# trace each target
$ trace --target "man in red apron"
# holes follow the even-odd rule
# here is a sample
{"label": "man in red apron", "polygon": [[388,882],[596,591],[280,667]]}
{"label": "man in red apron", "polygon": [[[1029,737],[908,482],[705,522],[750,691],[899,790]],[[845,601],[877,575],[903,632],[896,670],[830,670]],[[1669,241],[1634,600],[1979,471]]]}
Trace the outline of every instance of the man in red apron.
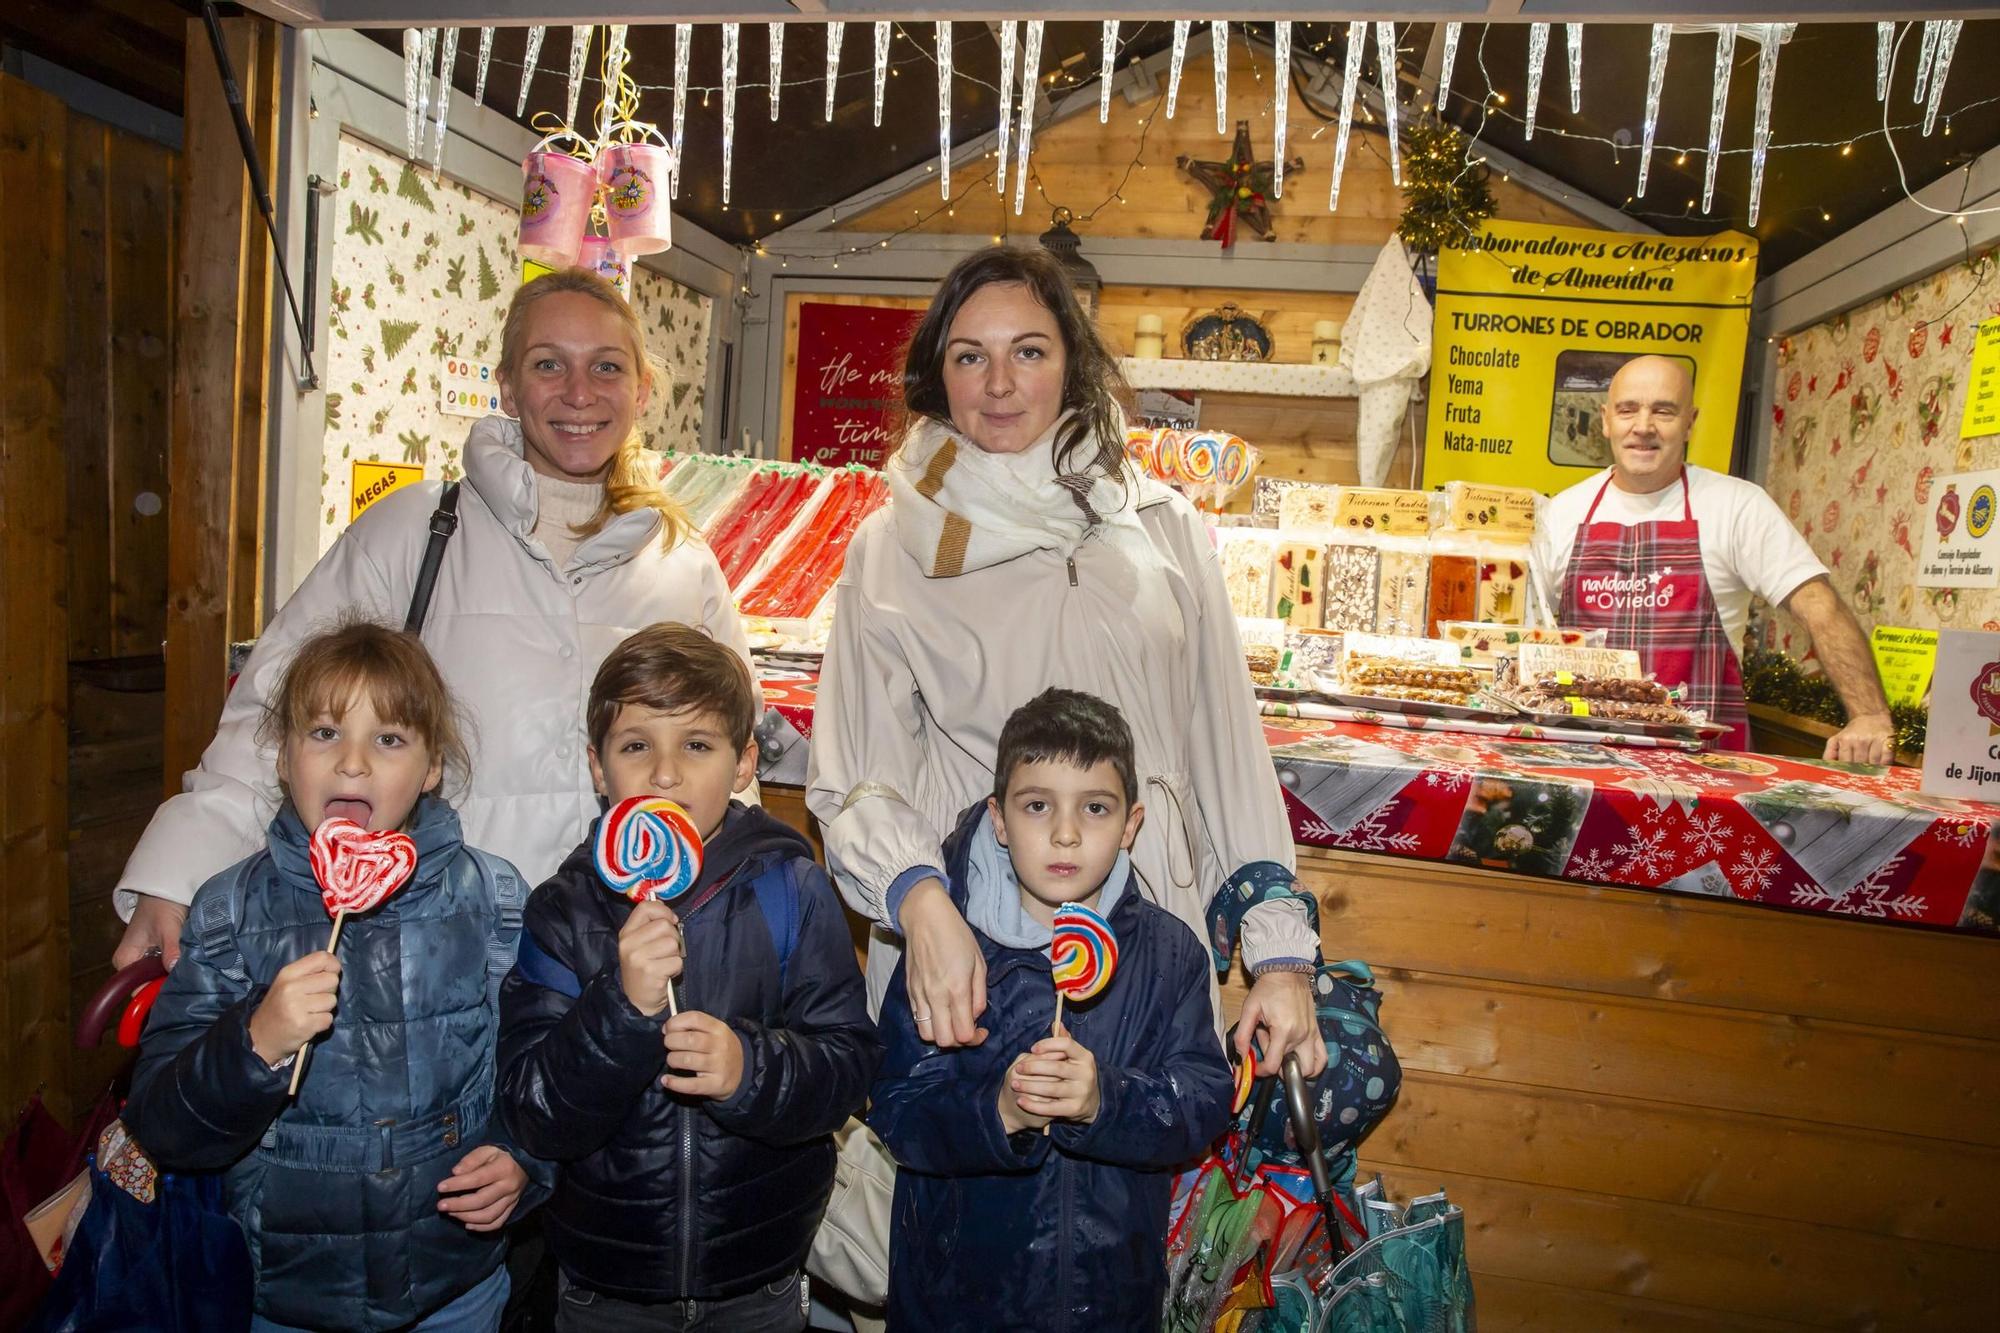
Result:
{"label": "man in red apron", "polygon": [[1686,464],[1686,447],[1695,419],[1690,375],[1682,359],[1642,355],[1625,364],[1613,378],[1602,409],[1603,427],[1613,453],[1613,468],[1556,496],[1544,512],[1535,538],[1541,578],[1556,586],[1557,623],[1569,629],[1605,628],[1609,646],[1638,651],[1643,667],[1664,685],[1684,688],[1687,704],[1732,729],[1719,746],[1747,749],[1748,729],[1738,650],[1752,593],[1781,606],[1804,622],[1822,665],[1848,708],[1850,723],[1827,743],[1826,758],[1888,763],[1893,728],[1869,647],[1851,613],[1833,590],[1827,572],[1768,495],[1751,483]]}

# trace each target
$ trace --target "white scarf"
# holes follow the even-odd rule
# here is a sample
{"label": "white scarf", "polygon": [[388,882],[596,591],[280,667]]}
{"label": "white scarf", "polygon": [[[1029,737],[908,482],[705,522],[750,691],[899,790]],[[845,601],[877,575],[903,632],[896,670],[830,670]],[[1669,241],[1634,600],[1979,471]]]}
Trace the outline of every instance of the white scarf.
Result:
{"label": "white scarf", "polygon": [[[1050,550],[1067,559],[1095,530],[1138,529],[1136,506],[1141,493],[1140,478],[1128,462],[1122,464],[1122,479],[1096,474],[1059,474],[1054,463],[1054,440],[1069,417],[1066,413],[1042,436],[1019,453],[990,453],[961,437],[949,427],[928,418],[917,421],[884,469],[892,500],[892,516],[898,540],[928,577],[948,577],[994,565],[1036,550]],[[1076,501],[1077,486],[1095,515],[1094,521]]]}

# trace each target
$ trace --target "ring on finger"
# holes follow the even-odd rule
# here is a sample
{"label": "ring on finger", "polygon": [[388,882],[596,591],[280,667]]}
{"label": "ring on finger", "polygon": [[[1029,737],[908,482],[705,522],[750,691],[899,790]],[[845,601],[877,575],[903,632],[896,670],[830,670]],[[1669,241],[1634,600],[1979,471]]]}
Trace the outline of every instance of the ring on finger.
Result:
{"label": "ring on finger", "polygon": [[927,1023],[931,1021],[931,1015],[925,1014],[926,1015],[914,1016],[914,1021],[919,1024]]}

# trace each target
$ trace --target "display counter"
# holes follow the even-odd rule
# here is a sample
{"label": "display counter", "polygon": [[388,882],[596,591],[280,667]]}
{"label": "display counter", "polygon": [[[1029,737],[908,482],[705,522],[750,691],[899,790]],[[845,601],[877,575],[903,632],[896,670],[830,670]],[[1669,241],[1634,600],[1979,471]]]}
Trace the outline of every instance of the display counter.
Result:
{"label": "display counter", "polygon": [[[1345,720],[1266,717],[1265,728],[1300,842],[1299,877],[1320,899],[1325,954],[1369,961],[1385,997],[1381,1016],[1406,1071],[1400,1102],[1366,1144],[1362,1163],[1401,1198],[1445,1188],[1465,1208],[1482,1331],[1622,1329],[1986,1328],[1996,1302],[1993,1258],[2000,1244],[2000,1008],[1992,1000],[2000,943],[1976,933],[1965,912],[1997,811],[1915,798],[1910,771],[1844,770],[1810,762],[1404,729]],[[812,728],[812,673],[767,680],[765,800],[774,811],[809,828],[800,791]],[[1232,1019],[1245,993],[1240,969],[1223,992]],[[1643,887],[1601,887],[1589,872]]]}
{"label": "display counter", "polygon": [[[1270,703],[1262,723],[1300,846],[1357,851],[1511,871],[1548,879],[1729,899],[1758,906],[1848,916],[1872,922],[1993,934],[2000,905],[2000,849],[1988,851],[2000,808],[1917,794],[1917,770],[1833,764],[1803,759],[1564,739],[1524,725],[1438,731],[1428,719],[1277,716],[1295,706]],[[767,718],[758,731],[766,753],[760,776],[766,784],[802,786],[817,677],[809,670],[766,672]]]}

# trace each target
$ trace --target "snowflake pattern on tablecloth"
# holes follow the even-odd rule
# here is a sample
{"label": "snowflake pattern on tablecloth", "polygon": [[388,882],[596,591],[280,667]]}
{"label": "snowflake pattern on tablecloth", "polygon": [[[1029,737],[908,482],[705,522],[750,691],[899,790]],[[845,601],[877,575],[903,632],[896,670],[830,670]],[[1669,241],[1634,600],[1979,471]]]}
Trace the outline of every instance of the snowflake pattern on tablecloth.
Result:
{"label": "snowflake pattern on tablecloth", "polygon": [[1385,821],[1399,798],[1393,797],[1360,819],[1343,834],[1337,835],[1335,842],[1341,847],[1352,850],[1413,854],[1418,851],[1421,841],[1417,833],[1406,831],[1392,834],[1387,828]]}
{"label": "snowflake pattern on tablecloth", "polygon": [[1472,769],[1456,765],[1440,764],[1436,767],[1427,769],[1424,776],[1425,785],[1442,793],[1467,791],[1476,775]]}
{"label": "snowflake pattern on tablecloth", "polygon": [[1697,861],[1721,858],[1731,849],[1731,836],[1724,826],[1724,816],[1719,812],[1704,813],[1696,811],[1687,816],[1683,842],[1692,849],[1690,859]]}
{"label": "snowflake pattern on tablecloth", "polygon": [[1613,870],[1612,859],[1600,850],[1593,850],[1574,856],[1565,873],[1566,877],[1597,881],[1609,880],[1612,876]]}
{"label": "snowflake pattern on tablecloth", "polygon": [[1737,780],[1730,775],[1709,768],[1682,755],[1662,751],[1651,765],[1657,775],[1667,780],[1699,789],[1734,789]]}
{"label": "snowflake pattern on tablecloth", "polygon": [[1629,839],[1614,846],[1611,855],[1625,859],[1617,868],[1619,875],[1635,875],[1651,884],[1672,870],[1676,854],[1666,845],[1667,833],[1666,828],[1656,828],[1649,832],[1635,827],[1629,830]]}
{"label": "snowflake pattern on tablecloth", "polygon": [[1977,846],[1985,842],[1990,835],[1990,827],[1987,823],[1975,820],[1963,821],[1942,820],[1933,826],[1933,835],[1941,842],[1964,848]]}
{"label": "snowflake pattern on tablecloth", "polygon": [[1768,848],[1745,848],[1737,862],[1726,871],[1733,886],[1740,895],[1755,897],[1769,890],[1780,868],[1777,854]]}
{"label": "snowflake pattern on tablecloth", "polygon": [[1299,828],[1300,839],[1316,845],[1326,845],[1336,842],[1339,836],[1332,828],[1322,821],[1315,819],[1310,819],[1302,822]]}
{"label": "snowflake pattern on tablecloth", "polygon": [[1832,892],[1815,883],[1796,884],[1791,891],[1791,900],[1794,904],[1857,917],[1884,919],[1894,916],[1919,919],[1927,909],[1927,899],[1921,895],[1906,891],[1896,895],[1890,881],[1905,858],[1900,853],[1892,857],[1874,872],[1845,891]]}

